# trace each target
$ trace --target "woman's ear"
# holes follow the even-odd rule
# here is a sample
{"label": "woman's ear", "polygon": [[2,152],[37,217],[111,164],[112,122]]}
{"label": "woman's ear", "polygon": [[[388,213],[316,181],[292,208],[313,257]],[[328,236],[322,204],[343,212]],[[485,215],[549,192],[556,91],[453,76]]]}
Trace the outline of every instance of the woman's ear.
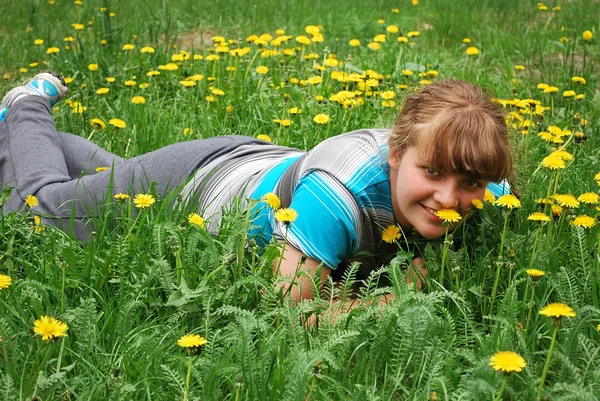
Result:
{"label": "woman's ear", "polygon": [[388,163],[391,169],[397,170],[399,167],[400,161],[402,156],[402,152],[398,149],[394,149],[390,148],[388,154]]}

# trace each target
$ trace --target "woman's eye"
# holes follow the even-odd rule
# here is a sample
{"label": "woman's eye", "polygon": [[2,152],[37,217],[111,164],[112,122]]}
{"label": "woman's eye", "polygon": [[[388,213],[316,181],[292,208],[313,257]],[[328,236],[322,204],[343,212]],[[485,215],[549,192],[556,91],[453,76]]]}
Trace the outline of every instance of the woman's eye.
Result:
{"label": "woman's eye", "polygon": [[466,180],[465,183],[467,186],[472,187],[479,187],[479,182],[475,180]]}
{"label": "woman's eye", "polygon": [[429,175],[433,175],[437,176],[440,175],[440,171],[436,169],[427,167],[426,170],[426,171]]}

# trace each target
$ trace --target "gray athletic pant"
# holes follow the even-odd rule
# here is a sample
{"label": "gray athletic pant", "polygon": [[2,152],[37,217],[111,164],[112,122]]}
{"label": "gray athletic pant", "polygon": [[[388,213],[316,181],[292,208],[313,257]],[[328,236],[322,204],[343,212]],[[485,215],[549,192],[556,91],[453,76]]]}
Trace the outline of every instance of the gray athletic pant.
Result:
{"label": "gray athletic pant", "polygon": [[[129,159],[123,159],[108,152],[82,137],[57,131],[50,113],[51,108],[47,99],[37,96],[27,96],[12,106],[7,113],[4,122],[0,122],[0,187],[14,187],[3,212],[23,210],[27,195],[36,195],[40,204],[32,209],[35,214],[43,217],[44,223],[54,225],[68,231],[73,223],[74,233],[79,239],[86,240],[93,229],[90,221],[98,212],[99,208],[118,193],[134,194],[145,193],[154,182],[156,194],[163,195],[180,188],[196,170],[216,158],[231,151],[241,145],[253,143],[267,143],[250,137],[238,136],[225,136],[173,144],[150,153]],[[107,171],[95,172],[96,167],[111,167]]]}

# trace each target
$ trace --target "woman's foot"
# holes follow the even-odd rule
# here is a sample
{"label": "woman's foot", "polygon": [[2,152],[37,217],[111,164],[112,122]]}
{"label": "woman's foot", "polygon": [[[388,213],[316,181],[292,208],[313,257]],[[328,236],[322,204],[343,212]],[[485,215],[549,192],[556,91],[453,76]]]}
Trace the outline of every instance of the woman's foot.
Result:
{"label": "woman's foot", "polygon": [[15,87],[6,94],[0,105],[0,121],[4,121],[4,117],[9,108],[18,101],[26,96],[35,95],[43,97],[49,100],[52,107],[66,96],[68,89],[62,77],[53,71],[45,70],[33,77],[26,85]]}

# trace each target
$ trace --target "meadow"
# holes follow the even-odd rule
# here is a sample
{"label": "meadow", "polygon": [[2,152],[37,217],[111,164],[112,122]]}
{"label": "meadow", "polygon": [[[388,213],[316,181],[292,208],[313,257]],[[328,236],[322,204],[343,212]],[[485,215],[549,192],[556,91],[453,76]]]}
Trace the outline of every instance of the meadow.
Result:
{"label": "meadow", "polygon": [[[102,213],[93,220],[97,231],[87,243],[41,222],[34,206],[0,216],[0,400],[499,400],[600,400],[600,168],[599,1],[492,1],[396,0],[298,1],[257,0],[252,2],[147,0],[142,3],[126,0],[3,0],[0,5],[0,90],[2,94],[43,69],[54,69],[69,81],[68,98],[52,110],[58,129],[84,136],[120,156],[131,157],[177,142],[229,134],[247,135],[306,150],[330,136],[365,127],[391,127],[406,95],[440,79],[457,77],[488,89],[505,111],[517,168],[514,183],[520,198],[486,199],[458,229],[429,244],[409,232],[400,237],[396,257],[361,281],[359,307],[330,320],[335,299],[348,298],[360,275],[356,264],[346,271],[339,286],[323,282],[323,297],[291,305],[275,289],[271,265],[281,251],[277,243],[260,250],[246,234],[252,223],[245,208],[232,204],[216,237],[209,235],[187,207],[170,208],[170,200],[179,194],[153,194],[156,203],[139,209],[132,199],[108,199]],[[424,255],[429,274],[421,291],[405,282],[414,248]],[[396,295],[392,303],[383,306],[376,303],[387,292]],[[0,196],[1,209],[11,188],[4,188]]]}

